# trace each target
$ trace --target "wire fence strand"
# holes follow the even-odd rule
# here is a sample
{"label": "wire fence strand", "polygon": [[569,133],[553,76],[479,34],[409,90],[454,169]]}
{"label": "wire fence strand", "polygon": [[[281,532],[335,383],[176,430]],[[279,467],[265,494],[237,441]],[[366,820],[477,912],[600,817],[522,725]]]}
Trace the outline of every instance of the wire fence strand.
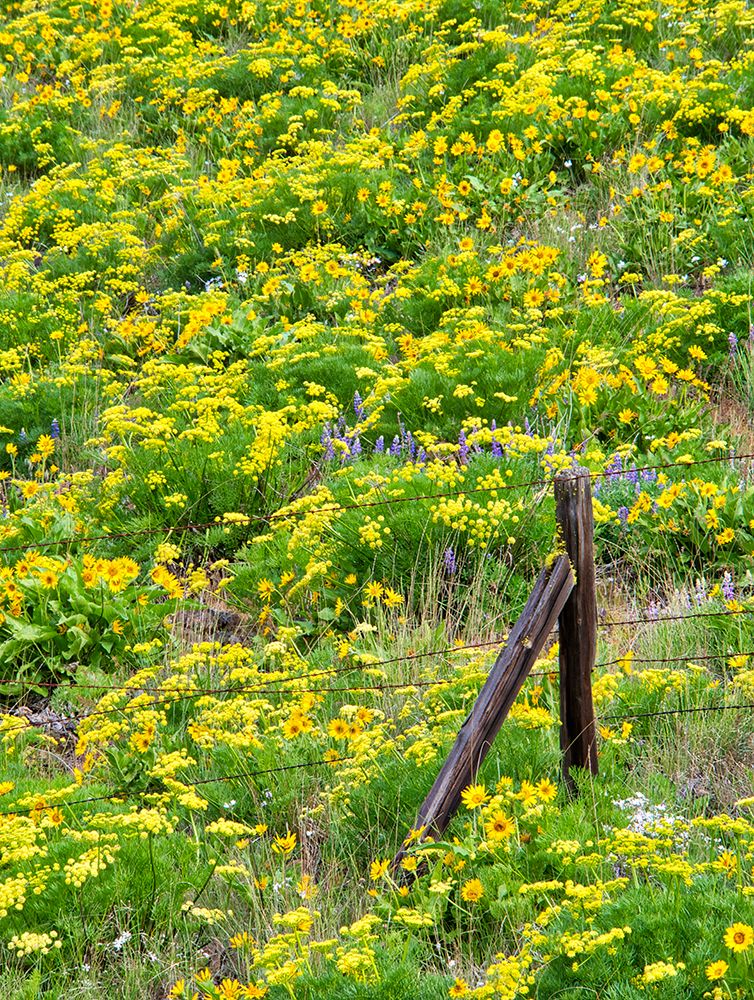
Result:
{"label": "wire fence strand", "polygon": [[[323,758],[318,760],[280,766],[253,771],[245,771],[212,777],[201,778],[187,782],[191,787],[226,781],[238,780],[322,765],[330,765],[354,759],[353,755],[334,758]],[[0,812],[0,816],[6,816],[29,815],[51,809],[59,809],[96,802],[111,801],[126,795],[141,799],[161,793],[157,792],[133,794],[130,789],[121,789],[106,794],[74,800],[41,805],[45,798],[40,794],[40,803],[30,808],[14,809]]]}
{"label": "wire fence strand", "polygon": [[740,704],[711,706],[699,706],[667,709],[654,711],[600,716],[599,718],[605,721],[625,721],[642,718],[658,718],[666,716],[738,710],[754,710],[754,703],[744,703]]}
{"label": "wire fence strand", "polygon": [[[174,532],[179,533],[217,528],[245,527],[253,523],[268,522],[316,514],[336,514],[356,510],[428,500],[446,499],[483,493],[495,493],[540,486],[552,486],[554,477],[543,477],[535,479],[491,486],[399,497],[386,497],[382,499],[352,504],[333,503],[319,508],[287,509],[283,508],[266,514],[254,515],[242,515],[243,520],[225,521],[219,516],[211,521],[172,525],[121,532],[108,532],[91,535],[74,535],[64,539],[43,541],[31,544],[0,546],[0,554],[9,552],[26,551],[105,540],[119,540]],[[664,463],[631,468],[631,472],[640,473],[678,468],[687,468],[710,464],[717,464],[754,459],[754,452]],[[603,478],[614,479],[621,477],[625,471],[606,470],[599,472],[587,472],[591,480]]]}
{"label": "wire fence strand", "polygon": [[706,612],[696,612],[692,613],[648,616],[622,620],[610,620],[596,623],[598,628],[653,624],[671,621],[687,621],[697,619],[740,616],[754,614],[754,608],[742,608],[740,609],[729,609]]}

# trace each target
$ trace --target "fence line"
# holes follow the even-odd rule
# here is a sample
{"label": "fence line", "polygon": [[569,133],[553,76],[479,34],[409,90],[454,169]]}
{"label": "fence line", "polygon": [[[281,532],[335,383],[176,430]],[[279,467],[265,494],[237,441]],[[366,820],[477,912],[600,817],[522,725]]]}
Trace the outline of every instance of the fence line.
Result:
{"label": "fence line", "polygon": [[709,612],[696,612],[688,614],[675,614],[660,616],[611,621],[597,622],[597,628],[603,628],[642,624],[651,624],[669,621],[684,621],[702,618],[724,617],[754,614],[754,608],[742,608],[733,610],[729,609]]}
{"label": "fence line", "polygon": [[[249,777],[255,777],[326,764],[333,764],[354,759],[353,755],[334,758],[323,758],[319,760],[286,765],[254,771],[246,771],[225,775],[194,780],[189,783],[191,787],[212,783],[234,780]],[[74,800],[35,806],[30,808],[8,810],[0,812],[0,816],[6,816],[29,815],[33,813],[51,809],[69,807],[101,801],[108,801],[123,795],[133,794],[126,788],[103,795]],[[162,794],[155,792],[150,793],[139,793],[138,798],[142,799],[149,795]],[[40,794],[40,803],[44,799]]]}
{"label": "fence line", "polygon": [[702,706],[670,709],[618,715],[611,715],[599,716],[603,720],[618,721],[642,718],[653,718],[673,715],[736,710],[750,710],[754,709],[754,703],[713,706]]}
{"label": "fence line", "polygon": [[[132,538],[173,532],[182,533],[216,527],[243,527],[256,522],[266,522],[321,513],[339,513],[355,510],[412,502],[474,495],[480,493],[496,493],[537,486],[551,486],[554,478],[541,478],[492,486],[405,497],[386,498],[357,504],[330,504],[323,507],[304,510],[288,510],[282,509],[261,515],[243,515],[244,521],[233,522],[223,521],[219,515],[214,521],[165,526],[126,532],[111,532],[94,535],[82,535],[31,544],[0,546],[0,553],[35,550],[94,541]],[[655,464],[633,468],[629,471],[638,473],[676,468],[686,468],[709,464],[715,464],[754,459],[754,453],[742,453],[717,457]],[[626,470],[593,472],[585,470],[590,480],[602,478],[612,479],[622,476]]]}
{"label": "fence line", "polygon": [[[437,656],[447,656],[453,653],[495,646],[507,640],[504,634],[498,638],[398,656],[366,663],[322,669],[293,677],[281,678],[273,683],[285,684],[320,676],[335,676],[360,671],[364,671],[390,664]],[[125,691],[138,690],[137,686],[128,683],[113,685],[68,681],[42,681],[8,677],[0,679],[0,687],[15,685],[28,688],[43,687],[51,689],[78,689],[102,691]],[[680,621],[754,614],[754,609],[743,608],[738,610],[727,610],[599,622],[597,628],[615,627],[669,621]],[[632,662],[673,662],[709,658],[723,658],[727,656],[754,655],[754,651],[720,654],[707,657],[701,655],[672,657],[654,659],[632,658]],[[196,695],[250,691],[258,688],[182,688],[182,692]],[[595,663],[595,667],[615,665],[625,660],[624,656],[617,659]],[[532,672],[529,676],[547,676],[553,671]]]}
{"label": "fence line", "polygon": [[[414,653],[368,662],[340,667],[333,667],[285,678],[281,678],[277,681],[262,683],[290,683],[300,680],[308,680],[312,677],[342,675],[358,671],[365,671],[393,663],[404,662],[435,656],[446,656],[453,653],[494,646],[506,641],[506,636],[479,642]],[[26,681],[14,678],[0,679],[0,686],[18,684],[28,687],[38,686],[52,688],[60,687],[91,690],[122,691],[138,690],[139,686],[127,683],[120,685],[101,685],[82,682],[39,682],[30,680]],[[184,688],[183,691],[191,691],[199,695],[213,693],[219,691],[240,689],[210,689],[200,688],[188,689]],[[256,689],[248,687],[249,691]]]}
{"label": "fence line", "polygon": [[[131,706],[127,705],[70,716],[64,721],[82,722],[96,716],[141,711],[168,704],[175,704],[196,698],[221,695],[260,694],[298,695],[302,694],[351,693],[409,688],[427,688],[451,685],[463,681],[463,676],[431,680],[410,680],[338,687],[282,687],[315,677],[332,677],[360,671],[366,671],[385,665],[433,656],[446,656],[450,653],[500,644],[505,641],[502,637],[490,641],[451,647],[339,668],[335,667],[274,681],[264,681],[256,685],[180,688],[173,692],[168,689],[145,690],[143,686],[126,683],[119,685],[100,685],[81,682],[38,682],[10,678],[0,679],[0,685],[18,685],[29,687],[67,688],[113,692],[133,692],[134,698],[146,695],[161,695],[166,696],[141,705]],[[654,658],[634,657],[627,653],[621,657],[596,663],[594,667],[608,667],[628,661],[632,664],[641,663],[674,663],[728,659],[740,656],[754,656],[754,650],[712,654],[686,655]],[[554,664],[552,670],[530,671],[527,677],[550,677],[559,671]],[[28,724],[20,718],[18,726],[23,727]]]}
{"label": "fence line", "polygon": [[596,663],[594,667],[604,667],[616,665],[626,662],[635,663],[669,663],[703,661],[725,659],[741,656],[754,656],[754,651],[739,651],[714,654],[686,655],[654,658],[635,657],[628,653],[615,659]]}

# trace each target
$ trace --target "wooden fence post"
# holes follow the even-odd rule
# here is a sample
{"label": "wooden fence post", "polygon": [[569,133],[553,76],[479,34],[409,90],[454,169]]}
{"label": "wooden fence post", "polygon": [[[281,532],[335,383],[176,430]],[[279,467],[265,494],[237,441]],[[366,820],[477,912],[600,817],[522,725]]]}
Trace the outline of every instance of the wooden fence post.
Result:
{"label": "wooden fence post", "polygon": [[571,769],[577,767],[588,770],[595,776],[598,771],[595,719],[590,676],[595,665],[597,612],[593,539],[593,514],[591,494],[591,478],[587,469],[577,467],[561,471],[555,479],[556,516],[566,550],[576,577],[576,584],[559,616],[559,651],[561,724],[560,741],[563,754],[563,773],[570,791],[576,790]]}
{"label": "wooden fence post", "polygon": [[[436,838],[442,835],[461,801],[461,793],[474,779],[492,743],[548,637],[574,586],[574,578],[569,559],[562,555],[555,558],[551,566],[542,570],[524,609],[509,636],[508,642],[498,656],[476,701],[460,730],[455,743],[419,811],[416,827],[423,828],[419,841],[430,835]],[[393,869],[399,864],[406,851],[405,844],[393,860]]]}

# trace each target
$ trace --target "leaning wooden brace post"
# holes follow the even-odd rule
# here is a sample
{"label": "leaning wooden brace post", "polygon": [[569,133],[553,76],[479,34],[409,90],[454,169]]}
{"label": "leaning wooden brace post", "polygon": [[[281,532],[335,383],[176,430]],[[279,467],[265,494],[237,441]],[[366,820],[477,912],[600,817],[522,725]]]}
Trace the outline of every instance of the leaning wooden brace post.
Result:
{"label": "leaning wooden brace post", "polygon": [[559,616],[559,651],[561,727],[560,740],[563,757],[563,773],[569,789],[575,791],[572,768],[586,769],[596,775],[598,771],[595,721],[591,681],[591,675],[595,664],[597,612],[593,539],[593,516],[590,473],[585,468],[577,467],[560,472],[555,479],[556,515],[563,542],[576,577],[576,584]]}
{"label": "leaning wooden brace post", "polygon": [[[461,801],[461,793],[474,779],[492,743],[548,637],[574,585],[574,577],[567,556],[558,556],[548,568],[542,570],[523,612],[510,633],[507,644],[498,656],[470,713],[462,725],[455,743],[427,797],[419,810],[416,827],[423,830],[418,840],[430,835],[436,838],[441,836]],[[405,844],[394,858],[393,867],[397,866],[406,853]]]}

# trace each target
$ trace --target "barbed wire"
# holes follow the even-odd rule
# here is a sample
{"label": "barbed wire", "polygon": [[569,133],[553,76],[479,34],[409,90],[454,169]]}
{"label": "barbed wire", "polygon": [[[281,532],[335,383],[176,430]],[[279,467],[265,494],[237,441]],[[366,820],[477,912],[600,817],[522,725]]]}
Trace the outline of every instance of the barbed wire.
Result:
{"label": "barbed wire", "polygon": [[605,667],[627,663],[633,664],[638,663],[664,663],[706,661],[712,660],[729,659],[754,656],[754,650],[722,653],[692,655],[680,655],[664,657],[634,657],[630,651],[622,656],[611,660],[602,661],[595,663],[594,668]]}
{"label": "barbed wire", "polygon": [[[366,671],[390,664],[409,661],[436,656],[445,656],[455,653],[498,645],[507,640],[507,634],[497,638],[420,652],[415,652],[379,660],[367,661],[357,664],[351,664],[340,667],[331,667],[273,681],[264,681],[263,684],[274,683],[293,683],[300,680],[308,680],[312,677],[341,675],[359,671]],[[127,683],[116,685],[92,684],[85,682],[74,682],[38,681],[13,678],[0,679],[0,686],[21,685],[27,687],[68,688],[113,691],[124,691],[137,690],[142,686]],[[214,693],[212,689],[201,688],[185,689],[198,695]],[[239,690],[226,688],[214,690]]]}
{"label": "barbed wire", "polygon": [[601,628],[635,625],[651,624],[669,621],[684,621],[702,618],[722,617],[754,614],[754,609],[747,608],[729,609],[706,612],[697,612],[682,614],[659,615],[632,619],[598,622],[596,627]]}
{"label": "barbed wire", "polygon": [[[109,532],[91,535],[75,535],[62,539],[7,546],[0,546],[0,553],[35,550],[105,540],[115,540],[175,532],[181,533],[212,528],[232,529],[259,522],[267,522],[315,514],[340,513],[355,510],[427,500],[445,499],[484,493],[494,493],[539,486],[552,486],[557,474],[555,476],[467,489],[400,497],[391,497],[354,504],[342,504],[334,503],[318,508],[288,510],[284,508],[266,514],[254,515],[241,515],[241,519],[226,521],[220,516],[211,521],[172,525],[119,532]],[[584,470],[591,480],[602,478],[615,479],[623,476],[625,472],[638,473],[754,459],[754,452],[731,455],[655,464],[618,471],[610,470],[595,472]],[[569,471],[567,467],[557,472]]]}
{"label": "barbed wire", "polygon": [[[471,679],[460,677],[428,680],[388,682],[380,684],[339,687],[293,688],[246,688],[242,687],[199,690],[193,693],[175,693],[175,697],[165,697],[134,705],[130,704],[95,710],[62,718],[34,721],[27,716],[8,717],[18,719],[12,725],[9,721],[0,730],[0,734],[36,728],[73,725],[78,726],[94,718],[133,714],[150,711],[204,697],[222,694],[236,695],[251,694],[263,695],[344,694],[384,691],[408,691],[413,688],[430,688],[450,686]],[[530,672],[525,679],[554,676],[556,670]],[[168,694],[164,691],[144,692],[134,695],[134,699],[155,694]]]}
{"label": "barbed wire", "polygon": [[[255,693],[284,694],[361,691],[408,687],[422,687],[456,683],[459,677],[429,682],[423,680],[332,688],[303,689],[295,687],[271,687],[270,684],[291,685],[318,677],[333,677],[361,671],[365,672],[382,666],[436,656],[443,657],[456,653],[498,645],[506,641],[507,635],[494,639],[447,647],[340,667],[331,667],[291,677],[283,677],[273,681],[261,681],[260,685],[180,688],[180,698],[169,699],[173,702],[187,698],[229,694]],[[44,688],[57,691],[82,690],[113,692],[171,693],[168,689],[152,692],[146,691],[142,685],[127,681],[121,684],[101,684],[82,681],[57,680],[51,681],[7,677],[0,679],[0,687],[20,687],[26,689]],[[634,657],[630,651],[620,657],[595,663],[595,668],[616,665],[624,662],[639,663],[662,663],[729,658],[754,655],[754,651],[652,658]],[[598,623],[602,625],[625,625],[668,620],[680,620],[742,614],[743,611],[721,611],[689,615],[668,616],[664,618],[643,619]],[[529,672],[528,677],[546,677],[558,672],[556,667],[548,671]],[[94,713],[68,717],[82,720]]]}
{"label": "barbed wire", "polygon": [[754,710],[754,703],[746,703],[742,704],[709,706],[699,706],[659,710],[648,712],[643,712],[598,716],[605,721],[626,721],[632,719],[659,717],[683,714],[691,714],[709,712],[717,712],[733,710]]}
{"label": "barbed wire", "polygon": [[[36,812],[88,804],[95,802],[116,800],[122,796],[130,794],[132,798],[136,797],[142,799],[151,796],[165,794],[158,792],[139,793],[135,795],[126,788],[105,794],[69,801],[62,801],[57,803],[43,804],[44,798],[41,794],[38,804],[30,808],[14,809],[0,812],[0,816],[30,815]],[[323,758],[318,760],[286,765],[253,771],[245,771],[213,777],[202,778],[190,781],[190,787],[225,781],[237,780],[327,764],[328,765],[355,759],[353,755],[334,758]]]}

